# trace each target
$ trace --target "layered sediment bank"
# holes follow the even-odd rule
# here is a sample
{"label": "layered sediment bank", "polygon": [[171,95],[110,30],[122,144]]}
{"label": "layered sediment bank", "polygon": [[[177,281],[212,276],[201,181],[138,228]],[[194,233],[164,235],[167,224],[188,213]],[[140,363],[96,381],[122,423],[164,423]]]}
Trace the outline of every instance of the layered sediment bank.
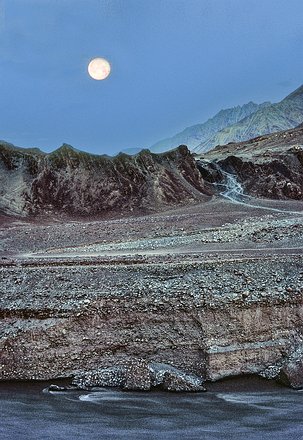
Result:
{"label": "layered sediment bank", "polygon": [[[11,223],[2,229],[2,244],[11,250],[11,256],[2,258],[0,270],[1,308],[1,380],[47,380],[61,377],[85,379],[94,378],[93,386],[99,385],[95,379],[109,377],[108,382],[120,376],[120,387],[130,382],[129,389],[150,389],[153,385],[181,390],[193,384],[202,389],[203,383],[237,375],[254,374],[281,380],[296,388],[300,387],[301,346],[303,338],[303,311],[302,221],[302,217],[280,212],[260,214],[260,208],[254,209],[218,200],[210,204],[208,213],[204,204],[192,207],[190,212],[177,210],[152,216],[94,222],[46,225]],[[45,234],[55,228],[44,243],[29,238]],[[160,383],[155,382],[155,369],[162,372]],[[213,215],[215,227],[208,228],[209,214]],[[129,240],[122,239],[122,230],[129,231]],[[23,246],[22,253],[15,251],[20,242]]]}

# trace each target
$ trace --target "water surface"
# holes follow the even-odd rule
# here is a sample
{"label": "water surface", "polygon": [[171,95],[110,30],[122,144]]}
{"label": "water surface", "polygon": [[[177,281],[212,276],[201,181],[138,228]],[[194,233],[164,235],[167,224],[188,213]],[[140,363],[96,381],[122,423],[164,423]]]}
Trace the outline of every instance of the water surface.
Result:
{"label": "water surface", "polygon": [[303,392],[281,388],[268,388],[240,390],[232,386],[223,388],[218,386],[205,393],[191,394],[172,394],[159,392],[145,393],[124,392],[111,389],[101,389],[90,392],[79,392],[73,391],[54,393],[43,392],[44,386],[40,383],[32,385],[28,384],[0,385],[0,406],[1,412],[0,433],[1,440],[65,439],[70,440],[81,438],[89,440],[94,439],[106,440],[111,439],[136,440],[158,439],[162,440],[193,439],[213,440],[217,439],[254,440],[302,440],[303,436],[302,409]]}

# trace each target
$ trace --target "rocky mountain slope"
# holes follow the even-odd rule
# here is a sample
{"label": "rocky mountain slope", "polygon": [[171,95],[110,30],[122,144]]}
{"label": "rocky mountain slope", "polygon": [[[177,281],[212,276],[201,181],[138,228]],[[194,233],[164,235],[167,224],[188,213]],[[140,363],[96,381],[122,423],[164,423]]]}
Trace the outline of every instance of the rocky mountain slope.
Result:
{"label": "rocky mountain slope", "polygon": [[212,185],[224,182],[224,172],[231,173],[243,187],[244,193],[253,196],[277,199],[286,199],[303,200],[303,124],[300,124],[297,128],[263,136],[258,137],[245,142],[233,143],[223,146],[219,146],[207,153],[197,162],[204,179]]}
{"label": "rocky mountain slope", "polygon": [[144,150],[134,157],[121,154],[115,157],[98,156],[78,151],[67,145],[63,146],[49,155],[37,149],[22,149],[3,143],[0,146],[0,212],[8,214],[24,216],[42,214],[65,214],[70,216],[93,215],[103,214],[107,212],[142,211],[156,210],[166,206],[206,199],[206,191],[201,176],[189,151],[184,145],[175,150],[161,155],[156,155]]}
{"label": "rocky mountain slope", "polygon": [[303,85],[296,90],[281,101],[281,102],[260,108],[255,112],[236,123],[228,126],[219,131],[208,139],[203,141],[195,148],[195,152],[200,153],[205,152],[217,145],[224,145],[230,142],[235,142],[244,141],[252,138],[258,136],[292,128],[303,122]]}
{"label": "rocky mountain slope", "polygon": [[242,106],[239,105],[235,107],[226,109],[220,111],[212,118],[203,123],[194,125],[186,129],[172,137],[159,141],[150,147],[151,151],[156,152],[161,152],[169,150],[176,147],[181,144],[187,145],[191,149],[195,149],[199,144],[208,140],[212,136],[220,130],[239,121],[257,111],[258,109],[267,107],[271,103],[267,102],[260,105],[250,102]]}

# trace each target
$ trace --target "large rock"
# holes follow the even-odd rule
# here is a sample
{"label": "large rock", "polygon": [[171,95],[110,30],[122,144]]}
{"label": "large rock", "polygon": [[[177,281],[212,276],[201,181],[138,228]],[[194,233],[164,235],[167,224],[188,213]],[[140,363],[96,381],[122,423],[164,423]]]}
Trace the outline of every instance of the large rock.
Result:
{"label": "large rock", "polygon": [[134,359],[123,362],[123,364],[91,371],[81,372],[75,375],[72,384],[81,389],[87,389],[95,387],[119,387],[124,390],[139,391],[148,391],[151,387],[151,379],[150,370],[146,361],[139,359]]}
{"label": "large rock", "polygon": [[129,391],[148,391],[152,388],[157,387],[168,391],[181,392],[205,391],[203,384],[203,379],[193,374],[188,374],[172,366],[160,363],[154,363],[148,364],[144,359],[133,359],[126,362],[122,365],[105,368],[93,371],[78,373],[74,378],[72,384],[79,389],[88,389],[96,387],[119,387],[124,390]]}
{"label": "large rock", "polygon": [[295,351],[289,358],[282,367],[278,376],[278,380],[287,386],[296,389],[303,389],[303,346]]}
{"label": "large rock", "polygon": [[179,392],[188,392],[207,391],[203,385],[203,379],[193,374],[188,374],[172,366],[164,364],[158,363],[153,363],[149,365],[152,377],[152,382],[153,386],[161,388],[168,391]]}

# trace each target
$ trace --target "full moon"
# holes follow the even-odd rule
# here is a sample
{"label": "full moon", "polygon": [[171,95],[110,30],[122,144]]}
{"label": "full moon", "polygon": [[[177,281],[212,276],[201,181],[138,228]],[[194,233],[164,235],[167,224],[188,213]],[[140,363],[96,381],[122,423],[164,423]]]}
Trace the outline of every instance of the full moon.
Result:
{"label": "full moon", "polygon": [[90,62],[88,66],[88,72],[91,77],[96,80],[102,80],[106,79],[109,75],[111,70],[111,67],[109,63],[106,59],[102,58],[95,58],[90,61]]}

